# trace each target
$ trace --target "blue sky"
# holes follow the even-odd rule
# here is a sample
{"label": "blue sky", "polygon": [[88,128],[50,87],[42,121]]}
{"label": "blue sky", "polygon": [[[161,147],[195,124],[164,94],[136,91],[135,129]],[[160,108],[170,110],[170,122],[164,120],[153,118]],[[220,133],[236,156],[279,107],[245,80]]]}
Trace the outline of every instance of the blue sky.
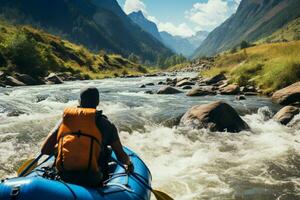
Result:
{"label": "blue sky", "polygon": [[193,35],[196,31],[205,30],[210,31],[219,25],[229,17],[235,12],[241,0],[118,0],[120,5],[127,14],[133,11],[142,10],[146,17],[157,24],[160,31],[166,31],[174,35],[178,35],[186,37]]}

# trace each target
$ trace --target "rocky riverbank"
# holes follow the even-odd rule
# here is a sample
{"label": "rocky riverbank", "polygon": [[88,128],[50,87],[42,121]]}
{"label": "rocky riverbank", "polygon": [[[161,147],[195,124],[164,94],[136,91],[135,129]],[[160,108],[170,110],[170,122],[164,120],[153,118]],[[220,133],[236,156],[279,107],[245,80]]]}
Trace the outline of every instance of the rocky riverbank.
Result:
{"label": "rocky riverbank", "polygon": [[[255,96],[262,95],[261,91],[253,86],[250,85],[246,86],[240,86],[236,84],[231,84],[224,74],[221,73],[210,78],[192,77],[188,77],[180,78],[176,77],[172,78],[169,77],[162,81],[155,83],[147,83],[140,86],[140,88],[144,88],[146,94],[171,95],[181,93],[186,93],[186,96],[193,98],[196,97],[222,95],[235,95],[236,102],[246,100],[250,96]],[[200,129],[203,128],[207,128],[212,131],[222,131],[237,132],[249,129],[249,125],[242,120],[234,109],[229,105],[221,101],[217,101],[210,104],[207,104],[195,106],[188,110],[181,119],[179,125],[185,125]],[[300,101],[300,82],[297,83],[282,89],[274,93],[272,97],[273,102],[283,105],[288,105],[279,111],[273,116],[273,120],[287,126],[294,127],[300,123],[300,118],[296,116],[300,113],[299,105]],[[161,85],[161,88],[156,91],[150,89],[155,85]]]}

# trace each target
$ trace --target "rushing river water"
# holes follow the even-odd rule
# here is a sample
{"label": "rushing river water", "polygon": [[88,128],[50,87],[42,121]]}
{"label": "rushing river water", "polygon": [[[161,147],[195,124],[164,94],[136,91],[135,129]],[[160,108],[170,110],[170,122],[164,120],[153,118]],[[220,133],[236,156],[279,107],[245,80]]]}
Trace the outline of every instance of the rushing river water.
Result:
{"label": "rushing river water", "polygon": [[[0,89],[0,177],[5,177],[12,174],[18,165],[30,156],[37,155],[44,138],[60,117],[65,106],[76,105],[80,88],[87,85],[96,86],[101,91],[101,104],[99,108],[118,126],[123,144],[131,148],[141,156],[150,168],[153,176],[153,187],[162,190],[178,200],[203,199],[250,199],[261,200],[276,199],[280,200],[289,199],[300,199],[300,128],[288,128],[268,119],[271,114],[277,111],[280,107],[271,103],[268,98],[254,97],[248,97],[246,101],[235,101],[234,96],[186,97],[184,93],[173,95],[157,95],[145,94],[144,90],[157,90],[159,86],[150,86],[145,89],[137,87],[141,84],[165,80],[166,76],[148,78],[120,79],[111,79],[95,81],[69,82],[62,85],[47,85],[41,86]],[[223,100],[232,105],[240,113],[251,128],[251,132],[245,131],[237,134],[229,133],[211,133],[207,130],[192,130],[186,127],[178,127],[174,126],[182,114],[194,105],[208,103],[216,100]],[[7,114],[14,111],[21,111],[25,113],[15,117],[8,117]]]}

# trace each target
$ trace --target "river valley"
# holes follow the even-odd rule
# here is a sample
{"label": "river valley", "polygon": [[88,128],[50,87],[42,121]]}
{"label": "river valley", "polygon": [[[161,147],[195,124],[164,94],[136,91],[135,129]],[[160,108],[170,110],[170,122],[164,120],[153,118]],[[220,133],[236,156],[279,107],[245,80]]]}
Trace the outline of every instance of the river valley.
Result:
{"label": "river valley", "polygon": [[[168,193],[177,200],[223,199],[276,200],[300,199],[300,127],[289,128],[269,119],[275,113],[282,107],[272,103],[268,97],[249,97],[244,101],[236,101],[234,96],[227,96],[221,95],[201,97],[187,97],[185,93],[170,95],[144,94],[148,90],[157,90],[161,87],[157,85],[139,89],[140,84],[155,83],[165,80],[167,77],[140,77],[142,78],[120,79],[122,78],[100,80],[67,82],[61,85],[49,85],[8,88],[0,88],[0,178],[12,176],[18,165],[31,156],[37,155],[43,141],[47,134],[59,119],[64,107],[76,105],[80,88],[88,85],[97,87],[100,91],[101,102],[99,107],[118,127],[123,144],[137,152],[149,167],[153,176],[153,187]],[[251,131],[243,131],[239,133],[212,133],[205,129],[199,130],[193,130],[186,127],[176,126],[179,118],[192,106],[211,102],[218,100],[223,100],[235,108],[245,121],[249,124]],[[191,77],[196,74],[187,74]]]}

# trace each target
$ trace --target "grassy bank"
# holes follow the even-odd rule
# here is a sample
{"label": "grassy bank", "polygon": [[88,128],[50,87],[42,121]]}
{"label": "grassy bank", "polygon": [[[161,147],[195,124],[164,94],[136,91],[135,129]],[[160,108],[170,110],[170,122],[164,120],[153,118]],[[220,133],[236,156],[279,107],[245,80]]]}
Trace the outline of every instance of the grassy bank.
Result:
{"label": "grassy bank", "polygon": [[230,78],[230,82],[234,82],[243,85],[253,85],[259,87],[265,94],[269,94],[277,90],[300,80],[300,41],[294,41],[290,42],[265,44],[264,44],[241,50],[235,53],[226,53],[217,57],[215,61],[215,67],[207,71],[202,72],[202,75],[207,76],[212,76],[222,72],[226,73]]}
{"label": "grassy bank", "polygon": [[17,72],[27,74],[37,78],[43,77],[52,72],[68,73],[83,78],[90,79],[88,78],[95,79],[124,75],[135,75],[145,73],[148,71],[142,66],[134,63],[118,55],[109,55],[102,51],[96,54],[89,51],[83,47],[69,42],[60,38],[36,29],[26,26],[14,26],[0,20],[0,70],[12,75]]}

